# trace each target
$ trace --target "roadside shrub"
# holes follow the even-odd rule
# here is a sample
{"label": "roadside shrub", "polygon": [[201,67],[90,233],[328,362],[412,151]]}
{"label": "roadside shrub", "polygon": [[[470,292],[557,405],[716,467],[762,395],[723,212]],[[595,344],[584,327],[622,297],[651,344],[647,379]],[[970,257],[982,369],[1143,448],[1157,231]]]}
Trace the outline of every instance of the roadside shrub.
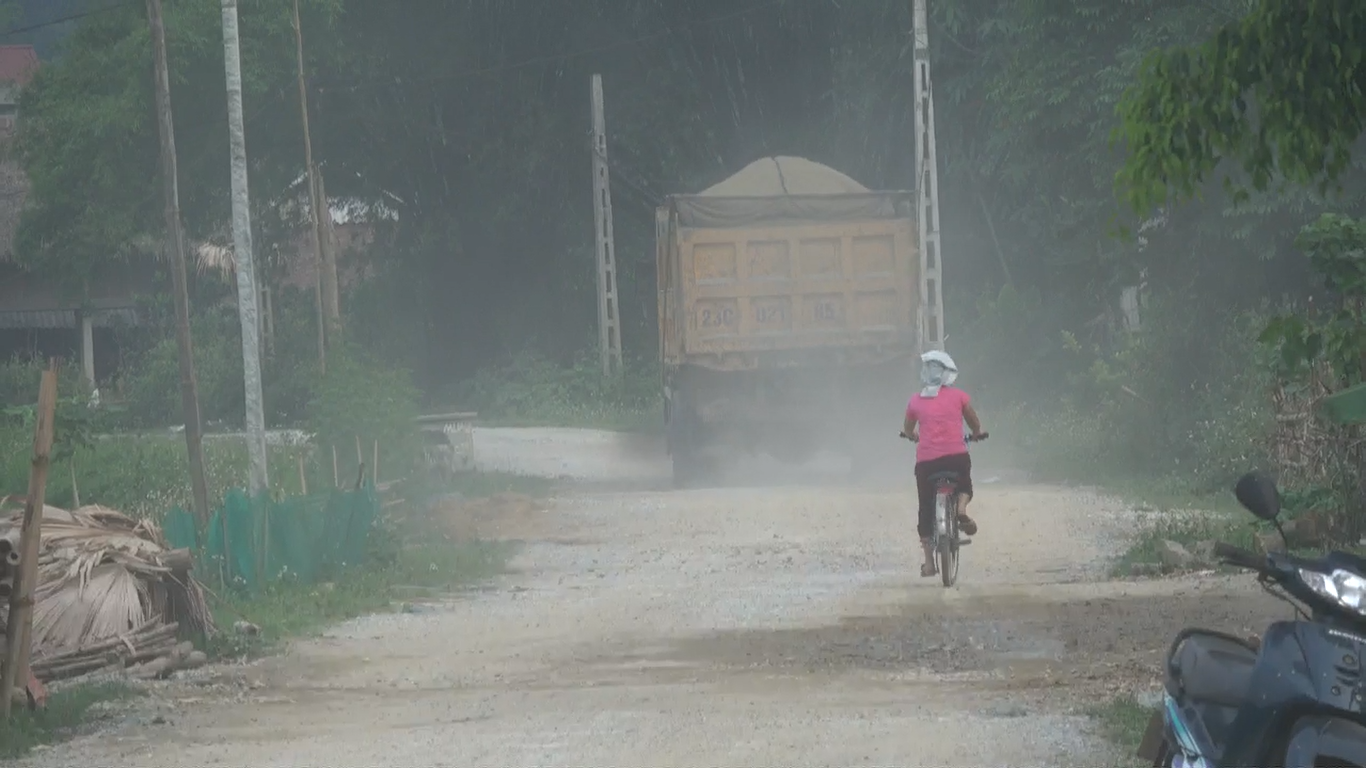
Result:
{"label": "roadside shrub", "polygon": [[1022,328],[1041,334],[1048,324],[1040,305],[1006,296],[1006,301],[985,304],[973,331],[1002,334],[991,343],[965,342],[973,363],[992,370],[990,393],[1009,426],[1004,432],[1018,444],[1025,468],[1055,479],[1096,482],[1142,477],[1176,480],[1194,490],[1223,489],[1240,473],[1266,462],[1274,420],[1269,393],[1273,380],[1269,352],[1256,340],[1265,320],[1265,312],[1215,313],[1183,295],[1154,296],[1144,311],[1144,327],[1138,332],[1119,331],[1086,343],[1067,330],[1053,330],[1053,344],[1033,338],[1028,345],[1005,329]]}
{"label": "roadside shrub", "polygon": [[38,359],[17,356],[0,364],[0,408],[33,404],[37,399],[40,380],[45,364]]}
{"label": "roadside shrub", "polygon": [[1147,310],[1142,331],[1122,334],[1111,350],[1087,350],[1071,345],[1078,355],[1091,361],[1086,373],[1075,380],[1083,409],[1094,414],[1106,427],[1102,454],[1116,466],[1152,474],[1179,474],[1206,488],[1220,485],[1263,459],[1272,424],[1269,390],[1272,382],[1268,356],[1256,340],[1264,319],[1261,313],[1208,315],[1186,296],[1170,295],[1155,298]]}
{"label": "roadside shrub", "polygon": [[949,346],[962,374],[962,379],[977,398],[985,398],[1005,403],[1058,394],[1057,384],[1060,371],[1071,371],[1079,362],[1066,351],[1060,330],[1063,326],[1056,307],[1045,301],[1037,290],[1005,287],[962,302],[971,309],[968,315],[950,319],[951,337]]}
{"label": "roadside shrub", "polygon": [[[219,309],[197,315],[192,320],[192,339],[201,418],[205,424],[219,422],[235,426],[242,425],[245,406],[243,383],[240,325],[234,313]],[[143,353],[134,357],[120,374],[120,388],[126,400],[125,426],[143,429],[183,424],[178,345],[172,328]]]}
{"label": "roadside shrub", "polygon": [[[374,361],[355,347],[340,346],[329,354],[326,374],[319,379],[307,408],[307,426],[315,435],[320,455],[326,453],[329,466],[331,461],[331,448],[335,447],[344,461],[349,476],[357,467],[354,447],[359,437],[364,462],[370,464],[374,442],[379,442],[381,471],[385,477],[404,476],[417,466],[421,451],[415,419],[419,414],[419,395],[407,370],[387,367]],[[330,465],[325,474],[330,478]]]}
{"label": "roadside shrub", "polygon": [[535,351],[522,351],[501,364],[480,371],[461,389],[462,402],[479,412],[481,418],[512,423],[578,427],[636,427],[655,424],[659,421],[662,398],[657,367],[638,361],[628,361],[620,380],[603,379],[596,354],[580,353],[570,365],[561,365]]}
{"label": "roadside shrub", "polygon": [[[73,479],[82,504],[98,503],[138,517],[158,518],[176,505],[189,510],[192,505],[187,454],[183,434],[164,433],[153,435],[114,435],[99,437],[54,460],[49,473],[46,495],[48,503],[62,507],[74,506]],[[228,489],[246,487],[248,464],[245,443],[230,437],[209,438],[204,441],[205,472],[211,506],[220,503]],[[12,419],[0,422],[0,494],[26,494],[32,455],[32,428]],[[272,487],[285,494],[299,493],[298,456],[305,448],[272,447],[268,455]]]}
{"label": "roadside shrub", "polygon": [[[275,304],[276,333],[272,343],[262,348],[262,386],[268,426],[302,425],[319,376],[316,328],[312,307],[298,291],[283,291]],[[157,311],[148,310],[156,325],[130,335],[127,363],[119,376],[119,386],[128,406],[118,425],[123,428],[146,429],[183,424],[180,387],[179,354],[173,325]],[[239,429],[243,424],[245,408],[240,323],[234,306],[215,306],[192,317],[192,332],[201,417],[205,425],[218,423]]]}

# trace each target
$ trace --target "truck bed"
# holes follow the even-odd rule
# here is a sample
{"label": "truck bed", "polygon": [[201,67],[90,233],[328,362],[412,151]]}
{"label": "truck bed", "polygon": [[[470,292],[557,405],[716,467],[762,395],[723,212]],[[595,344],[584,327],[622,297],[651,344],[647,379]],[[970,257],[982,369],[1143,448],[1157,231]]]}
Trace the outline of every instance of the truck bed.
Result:
{"label": "truck bed", "polygon": [[912,223],[907,218],[760,228],[676,228],[672,248],[660,258],[674,263],[661,265],[666,357],[670,348],[686,357],[829,347],[914,344],[917,322],[916,254]]}

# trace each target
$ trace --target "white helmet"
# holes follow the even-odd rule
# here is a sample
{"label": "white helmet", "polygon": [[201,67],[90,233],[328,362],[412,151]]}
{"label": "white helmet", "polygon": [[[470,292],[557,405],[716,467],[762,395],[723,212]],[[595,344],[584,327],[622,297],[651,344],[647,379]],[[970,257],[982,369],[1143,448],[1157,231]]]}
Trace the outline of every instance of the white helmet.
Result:
{"label": "white helmet", "polygon": [[941,387],[950,385],[956,380],[958,369],[952,358],[945,352],[938,350],[932,350],[921,355],[922,362],[920,376],[923,387],[921,393],[923,397],[931,398],[937,396]]}

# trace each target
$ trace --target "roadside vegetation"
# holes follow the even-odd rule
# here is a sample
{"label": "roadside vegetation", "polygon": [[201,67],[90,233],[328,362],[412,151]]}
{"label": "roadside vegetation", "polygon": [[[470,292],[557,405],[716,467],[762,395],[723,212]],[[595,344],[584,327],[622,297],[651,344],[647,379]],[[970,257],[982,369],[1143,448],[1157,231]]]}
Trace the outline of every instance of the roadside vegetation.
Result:
{"label": "roadside vegetation", "polygon": [[541,499],[553,489],[554,481],[499,473],[465,473],[444,481],[426,477],[406,484],[404,492],[413,498],[388,508],[371,535],[370,551],[366,564],[343,570],[332,578],[312,584],[280,579],[254,594],[228,592],[214,595],[212,605],[220,633],[207,641],[211,657],[230,659],[277,653],[289,639],[307,637],[345,620],[378,613],[420,611],[425,600],[440,599],[500,574],[520,547],[520,542],[461,538],[453,531],[448,514],[457,512],[459,503],[512,494]]}
{"label": "roadside vegetation", "polygon": [[331,581],[309,584],[276,581],[256,594],[217,596],[212,605],[221,632],[207,642],[211,658],[230,659],[254,657],[279,651],[285,641],[314,634],[342,621],[377,613],[417,611],[422,601],[464,588],[500,573],[518,546],[514,543],[502,542],[439,540],[405,545],[390,561],[348,570]]}
{"label": "roadside vegetation", "polygon": [[1324,396],[1361,381],[1359,349],[1366,327],[1351,313],[1366,297],[1366,282],[1355,276],[1353,260],[1366,250],[1366,223],[1335,215],[1326,215],[1302,227],[1294,244],[1346,309],[1335,315],[1314,315],[1292,304],[1274,311],[1267,303],[1238,313],[1212,312],[1193,297],[1169,292],[1148,297],[1141,329],[1116,331],[1086,343],[1068,329],[1048,328],[1039,302],[1024,300],[1009,289],[978,303],[976,314],[965,318],[959,365],[981,380],[980,410],[1011,443],[1022,466],[1038,478],[1101,487],[1131,501],[1147,523],[1119,568],[1164,565],[1160,554],[1164,541],[1188,547],[1213,538],[1255,548],[1258,534],[1270,531],[1236,506],[1231,487],[1241,474],[1257,468],[1277,474],[1292,547],[1306,549],[1356,545],[1363,531],[1360,488],[1361,445],[1353,429],[1328,422],[1317,406]]}
{"label": "roadside vegetation", "polygon": [[[365,463],[379,450],[382,512],[368,535],[364,561],[337,568],[307,582],[285,575],[252,590],[214,581],[211,574],[202,574],[219,632],[197,640],[211,659],[234,660],[277,652],[292,638],[307,637],[335,623],[372,613],[422,610],[422,604],[499,574],[518,544],[462,538],[446,518],[463,503],[507,493],[541,498],[553,488],[553,481],[494,473],[436,471],[426,463],[413,418],[419,411],[419,395],[402,372],[345,349],[335,355],[327,373],[300,383],[298,418],[282,423],[310,437],[296,444],[272,445],[269,452],[272,496],[279,499],[334,486],[332,446],[341,445],[338,476],[348,488],[358,468],[354,442],[363,434]],[[62,373],[53,468],[49,475],[47,501],[53,505],[98,504],[160,523],[169,510],[191,507],[183,432],[176,431],[177,400],[145,404],[103,393],[101,405],[91,406],[88,392],[72,391],[74,377],[69,368]],[[20,713],[0,736],[0,756],[16,756],[76,733],[94,705],[136,696],[137,686],[76,684],[58,685],[45,711]],[[0,366],[0,388],[5,398],[0,414],[0,490],[21,494],[27,486],[33,434],[33,405],[42,364],[17,358]],[[242,439],[231,434],[209,434],[203,443],[211,504],[221,504],[226,491],[246,485],[247,459]],[[174,386],[143,381],[167,374],[144,356],[120,377],[126,393]],[[214,354],[209,343],[201,354]],[[155,358],[157,346],[144,353]]]}
{"label": "roadside vegetation", "polygon": [[102,719],[112,716],[117,710],[106,706],[145,695],[141,689],[129,684],[117,682],[69,685],[51,693],[44,710],[30,711],[25,708],[15,708],[10,721],[0,724],[0,760],[10,760],[22,757],[36,748],[61,742],[78,735],[84,730],[97,726]]}
{"label": "roadside vegetation", "polygon": [[1143,704],[1128,696],[1122,696],[1094,709],[1091,714],[1097,724],[1099,734],[1114,747],[1115,757],[1112,768],[1139,768],[1144,764],[1134,754],[1145,732],[1154,708]]}
{"label": "roadside vegetation", "polygon": [[497,426],[577,427],[639,432],[654,432],[663,430],[662,394],[657,362],[647,358],[627,359],[621,378],[604,380],[596,355],[579,354],[567,366],[531,350],[512,355],[501,363],[482,369],[457,389],[454,399],[462,406],[478,412],[481,423]]}

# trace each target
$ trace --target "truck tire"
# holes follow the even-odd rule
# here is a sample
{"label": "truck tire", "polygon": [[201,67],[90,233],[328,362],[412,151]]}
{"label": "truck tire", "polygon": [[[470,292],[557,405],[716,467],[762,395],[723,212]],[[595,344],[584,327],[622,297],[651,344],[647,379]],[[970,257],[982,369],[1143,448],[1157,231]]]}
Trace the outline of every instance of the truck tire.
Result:
{"label": "truck tire", "polygon": [[680,490],[687,489],[695,486],[701,473],[699,463],[695,457],[685,453],[674,453],[672,457],[672,477],[673,487]]}
{"label": "truck tire", "polygon": [[689,487],[696,482],[700,471],[695,440],[695,428],[690,411],[680,398],[676,397],[670,404],[666,412],[668,421],[666,426],[667,442],[672,464],[672,482],[674,487],[680,489]]}

